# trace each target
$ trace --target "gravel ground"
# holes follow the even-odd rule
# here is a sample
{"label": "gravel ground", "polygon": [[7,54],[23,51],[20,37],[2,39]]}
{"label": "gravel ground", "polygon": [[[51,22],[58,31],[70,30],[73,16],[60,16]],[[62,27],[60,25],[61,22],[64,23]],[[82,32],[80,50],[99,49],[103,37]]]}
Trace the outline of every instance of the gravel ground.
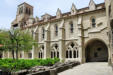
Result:
{"label": "gravel ground", "polygon": [[69,74],[74,75],[113,75],[112,67],[107,65],[109,64],[106,62],[94,62],[92,63],[88,63],[82,64],[73,68],[60,73],[57,75],[71,75]]}

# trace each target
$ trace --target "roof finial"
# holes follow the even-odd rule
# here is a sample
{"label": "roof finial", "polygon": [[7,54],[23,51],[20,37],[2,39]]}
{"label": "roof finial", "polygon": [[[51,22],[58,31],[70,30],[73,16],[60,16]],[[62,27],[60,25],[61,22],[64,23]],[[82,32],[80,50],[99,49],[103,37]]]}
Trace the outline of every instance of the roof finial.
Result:
{"label": "roof finial", "polygon": [[74,3],[72,3],[71,11],[71,15],[73,15],[77,13],[77,9]]}
{"label": "roof finial", "polygon": [[61,18],[62,17],[62,13],[60,9],[58,7],[56,14],[56,18]]}
{"label": "roof finial", "polygon": [[96,5],[94,1],[92,0],[90,0],[89,5],[89,10],[95,10],[96,9]]}

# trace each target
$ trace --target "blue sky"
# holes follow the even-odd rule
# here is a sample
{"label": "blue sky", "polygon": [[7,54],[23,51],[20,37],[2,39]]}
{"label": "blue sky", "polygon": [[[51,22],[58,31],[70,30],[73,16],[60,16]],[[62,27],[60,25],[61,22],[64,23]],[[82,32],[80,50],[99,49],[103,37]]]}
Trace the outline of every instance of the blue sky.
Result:
{"label": "blue sky", "polygon": [[[55,15],[58,7],[59,8],[60,8],[63,13],[66,12],[70,11],[70,9],[73,2],[76,6],[78,8],[76,9],[84,8],[82,7],[87,7],[89,3],[90,0],[0,0],[0,30],[1,28],[4,29],[9,29],[11,25],[11,22],[15,19],[16,15],[17,7],[18,5],[24,2],[26,2],[33,6],[34,8],[34,17],[36,16],[40,17],[42,15],[46,13],[48,13],[52,15]],[[94,0],[96,4],[104,2],[104,0]]]}

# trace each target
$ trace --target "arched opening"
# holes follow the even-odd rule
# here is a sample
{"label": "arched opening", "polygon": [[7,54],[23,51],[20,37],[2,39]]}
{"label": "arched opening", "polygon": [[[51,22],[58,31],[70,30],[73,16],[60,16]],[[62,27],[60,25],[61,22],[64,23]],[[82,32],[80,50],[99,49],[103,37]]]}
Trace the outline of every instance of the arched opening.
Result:
{"label": "arched opening", "polygon": [[85,48],[85,52],[86,62],[107,62],[108,60],[108,49],[105,43],[99,40],[93,40],[89,42],[88,43]]}
{"label": "arched opening", "polygon": [[55,58],[55,57],[59,58],[59,48],[58,44],[54,44],[51,49],[51,58]]}
{"label": "arched opening", "polygon": [[65,53],[67,59],[70,58],[68,59],[78,58],[79,56],[78,57],[79,52],[78,49],[78,45],[72,42],[67,45],[66,55]]}

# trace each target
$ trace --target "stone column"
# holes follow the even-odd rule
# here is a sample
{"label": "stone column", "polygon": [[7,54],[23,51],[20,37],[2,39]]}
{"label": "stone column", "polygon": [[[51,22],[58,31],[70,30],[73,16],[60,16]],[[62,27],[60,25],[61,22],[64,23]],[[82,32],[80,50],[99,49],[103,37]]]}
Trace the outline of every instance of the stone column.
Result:
{"label": "stone column", "polygon": [[61,24],[59,28],[59,57],[61,61],[64,61],[65,59],[66,50],[65,49],[65,34],[64,23],[64,19],[63,21],[62,19]]}
{"label": "stone column", "polygon": [[78,32],[79,30],[78,38],[79,36],[78,40],[79,38],[78,42],[80,43],[78,43],[79,47],[79,58],[81,63],[84,63],[85,61],[85,55],[84,42],[84,32],[82,22],[82,16],[79,16],[78,19]]}
{"label": "stone column", "polygon": [[44,59],[49,58],[50,58],[50,23],[48,23],[47,27],[45,29],[45,34],[44,47]]}
{"label": "stone column", "polygon": [[35,49],[33,45],[32,49],[31,54],[32,52],[32,59],[34,59],[34,50],[35,52],[34,48]]}
{"label": "stone column", "polygon": [[35,38],[35,46],[33,46],[33,50],[32,55],[33,59],[36,58],[38,58],[38,36],[39,38],[38,33],[39,35],[38,30],[38,25],[34,31],[33,38],[34,40]]}

